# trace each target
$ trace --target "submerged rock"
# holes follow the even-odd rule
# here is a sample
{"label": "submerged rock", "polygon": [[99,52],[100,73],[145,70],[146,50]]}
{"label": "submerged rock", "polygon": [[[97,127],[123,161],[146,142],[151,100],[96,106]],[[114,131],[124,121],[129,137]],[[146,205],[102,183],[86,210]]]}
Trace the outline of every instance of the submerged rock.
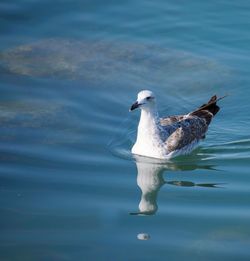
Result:
{"label": "submerged rock", "polygon": [[182,82],[186,84],[187,79],[198,82],[204,80],[205,82],[221,78],[221,74],[226,72],[225,68],[212,59],[201,57],[185,52],[169,49],[159,46],[140,43],[111,42],[105,41],[83,41],[59,39],[46,39],[34,43],[23,45],[4,51],[0,53],[0,67],[2,72],[35,77],[64,79],[75,80],[79,79],[96,82],[109,82],[120,81],[131,82],[141,85],[156,85],[177,82]]}

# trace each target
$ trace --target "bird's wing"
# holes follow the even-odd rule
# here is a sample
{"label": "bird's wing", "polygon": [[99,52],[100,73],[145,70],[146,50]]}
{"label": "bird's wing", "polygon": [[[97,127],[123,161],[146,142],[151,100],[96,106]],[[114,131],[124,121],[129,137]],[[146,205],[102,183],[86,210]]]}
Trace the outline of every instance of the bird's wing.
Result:
{"label": "bird's wing", "polygon": [[227,96],[224,96],[220,98],[219,98],[215,95],[211,97],[209,101],[201,106],[197,109],[193,111],[186,115],[179,115],[171,116],[164,118],[163,117],[160,121],[160,124],[164,127],[168,127],[173,125],[178,122],[182,121],[187,118],[187,115],[191,116],[195,116],[199,118],[205,119],[205,120],[208,126],[209,125],[213,117],[220,109],[218,105],[217,106],[217,102],[225,97]]}
{"label": "bird's wing", "polygon": [[186,115],[172,116],[161,119],[160,122],[162,126],[167,132],[168,136],[165,142],[168,150],[170,152],[180,149],[190,144],[194,141],[197,141],[201,139],[205,138],[205,134],[212,119],[214,115],[218,112],[220,108],[216,103],[220,100],[224,98],[225,96],[218,99],[215,94],[206,104],[204,104],[194,111],[193,111]]}
{"label": "bird's wing", "polygon": [[214,116],[221,108],[215,103],[227,96],[219,98],[215,95],[210,98],[210,100],[201,106],[197,109],[185,115],[172,116],[161,119],[160,122],[161,125],[165,130],[168,134],[165,143],[169,152],[175,151],[180,149],[190,144],[194,141],[198,141],[204,138],[209,125],[211,121]]}
{"label": "bird's wing", "polygon": [[170,126],[177,122],[181,121],[182,120],[183,120],[185,115],[173,115],[175,116],[170,116],[165,118],[161,118],[160,120],[160,124],[163,126]]}
{"label": "bird's wing", "polygon": [[170,152],[181,149],[182,148],[190,144],[195,141],[197,141],[204,138],[208,127],[208,125],[205,118],[196,116],[197,115],[192,115],[188,114],[188,115],[183,116],[183,120],[177,121],[171,125],[167,127],[170,131],[169,130],[169,135],[165,142],[168,151]]}

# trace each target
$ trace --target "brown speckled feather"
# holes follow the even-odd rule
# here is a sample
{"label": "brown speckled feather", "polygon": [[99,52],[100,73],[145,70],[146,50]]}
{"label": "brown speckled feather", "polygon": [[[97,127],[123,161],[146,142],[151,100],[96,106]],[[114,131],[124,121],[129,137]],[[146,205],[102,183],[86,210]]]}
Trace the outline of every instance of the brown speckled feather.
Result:
{"label": "brown speckled feather", "polygon": [[205,119],[204,118],[200,118],[196,116],[186,115],[188,116],[184,119],[171,126],[171,133],[170,135],[165,142],[168,150],[170,152],[181,149],[182,148],[190,144],[195,141],[199,141],[201,139],[205,137],[205,134],[207,130],[208,126]]}
{"label": "brown speckled feather", "polygon": [[181,149],[188,145],[205,138],[205,134],[212,119],[215,114],[219,111],[219,107],[216,105],[217,97],[213,96],[208,103],[203,105],[196,110],[186,115],[180,115],[167,117],[160,120],[162,126],[168,133],[168,137],[166,141],[167,150],[170,152]]}

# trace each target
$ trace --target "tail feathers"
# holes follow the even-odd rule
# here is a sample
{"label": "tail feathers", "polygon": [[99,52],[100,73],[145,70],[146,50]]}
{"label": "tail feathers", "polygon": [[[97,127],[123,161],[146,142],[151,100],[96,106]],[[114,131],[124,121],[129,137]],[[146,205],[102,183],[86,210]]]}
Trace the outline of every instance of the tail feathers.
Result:
{"label": "tail feathers", "polygon": [[217,101],[217,96],[215,95],[213,96],[212,96],[208,102],[209,103],[207,104],[212,103]]}
{"label": "tail feathers", "polygon": [[217,96],[215,95],[213,96],[212,96],[210,100],[207,103],[202,105],[198,110],[206,110],[213,114],[213,116],[217,114],[220,109],[220,107],[216,104],[217,100]]}
{"label": "tail feathers", "polygon": [[204,104],[195,111],[199,111],[203,110],[208,111],[213,114],[213,116],[217,114],[220,109],[220,108],[217,104],[218,101],[226,97],[228,95],[222,96],[224,97],[217,98],[217,96],[215,95],[211,97],[209,101],[205,104]]}
{"label": "tail feathers", "polygon": [[220,109],[220,108],[216,103],[220,100],[227,96],[227,95],[224,96],[219,98],[215,95],[210,98],[210,100],[205,104],[204,104],[196,110],[191,113],[191,115],[194,115],[205,119],[207,124],[211,124],[210,123],[214,115],[216,115]]}

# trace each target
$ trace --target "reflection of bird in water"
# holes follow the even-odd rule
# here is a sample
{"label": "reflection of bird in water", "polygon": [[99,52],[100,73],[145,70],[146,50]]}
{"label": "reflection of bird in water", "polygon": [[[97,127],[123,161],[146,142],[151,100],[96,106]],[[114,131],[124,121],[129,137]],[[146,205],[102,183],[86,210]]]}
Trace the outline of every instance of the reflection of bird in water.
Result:
{"label": "reflection of bird in water", "polygon": [[157,210],[158,209],[157,202],[157,198],[158,192],[161,187],[165,182],[162,174],[163,174],[164,170],[161,165],[142,163],[144,162],[136,162],[138,174],[137,175],[137,183],[140,188],[142,193],[141,198],[141,200],[139,204],[139,209],[142,214],[154,214]]}
{"label": "reflection of bird in water", "polygon": [[141,199],[139,205],[139,213],[130,213],[133,215],[143,214],[146,215],[152,215],[156,213],[158,208],[157,199],[158,193],[161,187],[165,184],[188,187],[194,186],[207,187],[218,187],[219,184],[211,183],[199,184],[189,181],[165,181],[163,175],[166,170],[193,170],[199,168],[211,169],[211,166],[199,166],[194,164],[192,165],[179,165],[172,163],[165,164],[154,162],[144,161],[147,159],[141,157],[135,156],[138,174],[137,175],[137,184],[141,190]]}

